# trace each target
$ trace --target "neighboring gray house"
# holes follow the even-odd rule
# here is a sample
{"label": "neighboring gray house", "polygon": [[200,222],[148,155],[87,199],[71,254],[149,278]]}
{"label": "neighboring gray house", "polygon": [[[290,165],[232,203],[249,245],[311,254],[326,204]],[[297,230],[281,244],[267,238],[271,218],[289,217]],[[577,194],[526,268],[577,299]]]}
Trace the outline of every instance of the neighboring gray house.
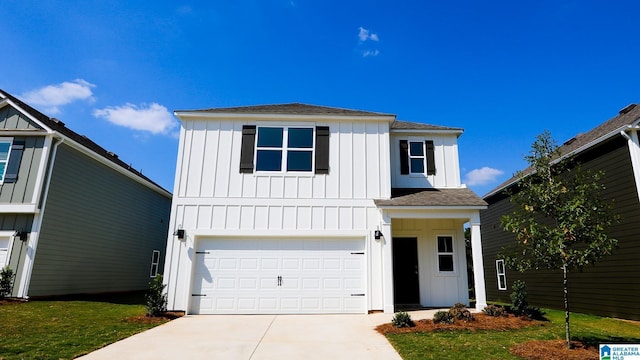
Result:
{"label": "neighboring gray house", "polygon": [[[622,109],[618,115],[587,132],[576,136],[563,144],[560,148],[563,157],[572,157],[582,164],[582,168],[605,171],[603,197],[614,200],[614,212],[621,215],[621,222],[609,228],[609,235],[619,240],[619,246],[611,256],[605,258],[592,267],[586,267],[583,272],[572,272],[569,277],[571,311],[623,318],[640,320],[640,307],[636,304],[640,294],[640,261],[640,150],[639,133],[640,127],[640,107],[633,104]],[[488,209],[481,211],[480,216],[483,225],[481,229],[487,300],[509,302],[512,281],[519,279],[526,281],[529,297],[529,302],[537,306],[563,309],[562,271],[533,271],[522,274],[505,268],[503,259],[498,256],[502,247],[513,243],[516,239],[513,235],[502,230],[500,220],[501,215],[511,212],[513,208],[505,189],[516,191],[516,178],[512,178],[483,197],[489,204]]]}
{"label": "neighboring gray house", "polygon": [[0,89],[0,267],[9,266],[16,274],[11,296],[22,298],[87,293],[119,292],[147,289],[150,278],[162,272],[171,200],[170,193],[89,139],[70,130],[59,120],[47,116]]}

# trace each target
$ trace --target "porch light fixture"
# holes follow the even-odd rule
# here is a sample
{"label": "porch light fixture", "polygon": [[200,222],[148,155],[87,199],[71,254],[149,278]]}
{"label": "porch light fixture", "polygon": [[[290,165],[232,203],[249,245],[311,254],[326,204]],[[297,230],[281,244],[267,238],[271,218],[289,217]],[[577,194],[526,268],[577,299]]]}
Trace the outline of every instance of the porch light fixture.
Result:
{"label": "porch light fixture", "polygon": [[374,237],[376,240],[380,240],[382,236],[382,232],[379,230],[375,230],[374,233]]}
{"label": "porch light fixture", "polygon": [[173,235],[178,237],[178,239],[183,240],[185,237],[185,230],[180,228],[176,230],[175,231]]}
{"label": "porch light fixture", "polygon": [[22,241],[26,241],[28,233],[24,231],[18,231],[14,234]]}

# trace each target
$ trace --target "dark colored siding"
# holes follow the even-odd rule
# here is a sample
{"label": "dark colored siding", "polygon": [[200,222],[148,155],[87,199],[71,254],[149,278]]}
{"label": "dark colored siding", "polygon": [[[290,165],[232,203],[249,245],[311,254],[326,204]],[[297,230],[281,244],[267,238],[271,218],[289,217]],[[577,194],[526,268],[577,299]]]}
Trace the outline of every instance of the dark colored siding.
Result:
{"label": "dark colored siding", "polygon": [[170,208],[170,199],[146,187],[63,144],[59,147],[55,161],[38,244],[29,292],[29,296],[40,296],[82,293],[111,292],[147,289],[150,279],[149,274],[153,250],[161,250],[160,273],[163,269]]}
{"label": "dark colored siding", "polygon": [[[606,187],[603,196],[614,200],[614,211],[622,216],[621,222],[611,227],[609,231],[609,235],[619,240],[619,248],[615,250],[613,255],[605,258],[592,267],[585,268],[583,272],[573,272],[569,274],[570,300],[570,310],[574,312],[589,313],[598,315],[640,320],[640,309],[636,302],[640,295],[640,226],[640,207],[628,148],[625,140],[619,137],[586,154],[580,159],[585,169],[600,169],[605,171],[604,183]],[[526,281],[529,297],[529,301],[532,305],[563,309],[562,290],[562,275],[560,271],[533,271],[522,274],[512,270],[507,270],[508,289],[504,291],[497,290],[497,283],[495,261],[502,248],[515,240],[514,236],[501,230],[500,221],[501,215],[509,212],[513,209],[508,198],[492,200],[487,210],[481,211],[483,252],[487,299],[491,301],[510,302],[511,285],[516,278]]]}
{"label": "dark colored siding", "polygon": [[27,129],[31,130],[38,129],[42,129],[37,124],[32,121],[26,116],[11,106],[5,106],[0,109],[0,128],[10,130],[20,130]]}

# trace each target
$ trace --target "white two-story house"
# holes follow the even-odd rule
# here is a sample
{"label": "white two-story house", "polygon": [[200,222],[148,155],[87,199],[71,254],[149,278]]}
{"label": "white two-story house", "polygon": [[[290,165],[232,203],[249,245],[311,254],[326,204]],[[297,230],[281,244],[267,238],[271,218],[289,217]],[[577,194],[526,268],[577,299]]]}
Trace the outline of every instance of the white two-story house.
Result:
{"label": "white two-story house", "polygon": [[165,268],[169,309],[197,314],[364,313],[375,311],[394,312],[399,305],[440,307],[469,302],[464,232],[464,224],[470,225],[475,274],[476,308],[486,306],[481,247],[479,211],[487,204],[461,183],[457,141],[463,129],[398,121],[394,115],[293,103],[289,104],[210,109],[174,112],[182,124]]}

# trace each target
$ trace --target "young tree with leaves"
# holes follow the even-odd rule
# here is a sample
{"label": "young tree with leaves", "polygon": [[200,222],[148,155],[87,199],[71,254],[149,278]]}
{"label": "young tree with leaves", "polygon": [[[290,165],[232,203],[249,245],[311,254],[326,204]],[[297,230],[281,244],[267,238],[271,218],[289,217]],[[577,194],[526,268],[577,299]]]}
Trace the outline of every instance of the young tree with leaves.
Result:
{"label": "young tree with leaves", "polygon": [[612,202],[602,198],[603,186],[600,182],[605,174],[601,171],[584,171],[579,164],[572,164],[569,158],[562,159],[558,146],[549,132],[545,131],[537,137],[525,159],[530,165],[529,169],[517,174],[517,190],[510,194],[515,210],[501,218],[503,229],[516,235],[517,242],[514,246],[504,249],[507,266],[522,272],[534,269],[561,269],[563,276],[563,285],[566,339],[567,347],[571,347],[568,277],[570,271],[580,270],[587,265],[592,265],[603,257],[611,254],[617,244],[617,240],[608,236],[607,231],[610,225],[617,221],[617,216],[612,214]]}

